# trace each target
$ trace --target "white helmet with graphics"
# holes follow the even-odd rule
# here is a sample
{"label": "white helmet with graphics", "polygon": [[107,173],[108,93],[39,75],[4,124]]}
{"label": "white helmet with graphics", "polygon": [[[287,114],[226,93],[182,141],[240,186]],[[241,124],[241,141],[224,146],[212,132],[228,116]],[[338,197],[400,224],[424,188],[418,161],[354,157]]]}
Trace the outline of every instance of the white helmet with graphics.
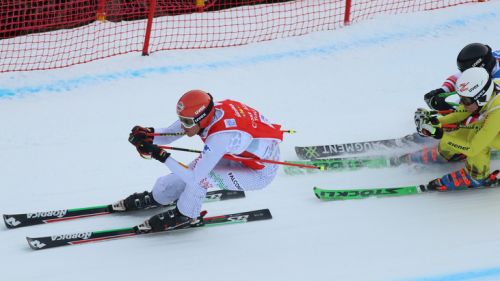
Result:
{"label": "white helmet with graphics", "polygon": [[476,67],[472,67],[464,71],[457,81],[456,85],[457,85],[456,90],[457,94],[461,97],[460,102],[467,106],[477,102],[478,106],[483,106],[487,103],[490,96],[494,88],[494,84],[489,73],[483,68]]}

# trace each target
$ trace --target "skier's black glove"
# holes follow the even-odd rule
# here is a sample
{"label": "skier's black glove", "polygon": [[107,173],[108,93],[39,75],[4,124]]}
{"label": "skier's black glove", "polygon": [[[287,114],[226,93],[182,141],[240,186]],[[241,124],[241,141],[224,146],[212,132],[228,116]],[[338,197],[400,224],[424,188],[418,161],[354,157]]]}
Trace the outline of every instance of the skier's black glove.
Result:
{"label": "skier's black glove", "polygon": [[137,147],[137,146],[140,142],[144,141],[148,142],[152,144],[153,142],[154,136],[149,136],[146,134],[150,133],[154,133],[154,128],[150,127],[147,128],[139,126],[136,126],[132,128],[132,129],[128,139],[130,143]]}
{"label": "skier's black glove", "polygon": [[137,145],[137,149],[141,152],[145,154],[150,154],[152,158],[153,158],[163,163],[167,160],[166,159],[170,156],[170,153],[162,149],[158,146],[154,144],[152,144],[146,141],[142,141]]}
{"label": "skier's black glove", "polygon": [[446,110],[453,109],[453,107],[445,101],[447,95],[442,95],[447,92],[441,88],[440,88],[433,90],[424,95],[424,99],[427,104],[431,109],[436,110]]}

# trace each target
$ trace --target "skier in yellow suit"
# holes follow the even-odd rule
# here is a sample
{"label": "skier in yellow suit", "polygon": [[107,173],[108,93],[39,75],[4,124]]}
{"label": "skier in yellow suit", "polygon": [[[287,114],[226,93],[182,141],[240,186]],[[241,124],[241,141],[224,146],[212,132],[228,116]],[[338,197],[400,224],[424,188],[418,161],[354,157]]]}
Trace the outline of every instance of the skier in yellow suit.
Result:
{"label": "skier in yellow suit", "polygon": [[[415,114],[415,121],[418,133],[423,136],[433,137],[440,140],[438,147],[438,153],[437,158],[450,161],[457,159],[457,156],[466,156],[465,168],[445,175],[430,182],[428,188],[442,191],[483,186],[487,185],[496,175],[490,175],[490,151],[500,149],[500,99],[498,94],[500,90],[500,79],[493,80],[487,71],[483,68],[474,67],[464,71],[458,80],[456,92],[460,97],[460,104],[453,113],[438,117],[434,116],[431,112],[424,109],[418,109]],[[444,124],[459,124],[456,130],[450,131],[443,130]],[[477,120],[469,124],[462,123],[475,113],[479,113]]]}

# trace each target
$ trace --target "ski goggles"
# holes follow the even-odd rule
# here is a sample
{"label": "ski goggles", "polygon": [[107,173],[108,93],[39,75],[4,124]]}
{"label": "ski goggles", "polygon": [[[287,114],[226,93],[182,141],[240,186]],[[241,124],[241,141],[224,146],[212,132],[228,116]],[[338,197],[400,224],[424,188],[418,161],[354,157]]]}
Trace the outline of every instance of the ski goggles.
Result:
{"label": "ski goggles", "polygon": [[181,123],[184,127],[189,129],[190,128],[194,127],[196,124],[196,123],[194,119],[195,118],[189,117],[178,116]]}
{"label": "ski goggles", "polygon": [[475,98],[467,97],[460,96],[460,103],[461,103],[466,106],[469,106],[475,103],[476,101],[473,99]]}
{"label": "ski goggles", "polygon": [[476,99],[472,97],[468,97],[460,96],[460,103],[466,106],[469,106],[477,102],[479,106],[482,103],[486,102],[486,95],[482,95],[484,96],[481,96],[477,99]]}

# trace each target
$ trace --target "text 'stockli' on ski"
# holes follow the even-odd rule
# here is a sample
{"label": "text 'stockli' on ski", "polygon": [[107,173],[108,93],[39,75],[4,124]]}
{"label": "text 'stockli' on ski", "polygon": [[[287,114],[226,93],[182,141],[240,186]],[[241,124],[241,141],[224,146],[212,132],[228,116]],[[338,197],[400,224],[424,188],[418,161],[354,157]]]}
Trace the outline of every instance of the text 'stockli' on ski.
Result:
{"label": "text 'stockli' on ski", "polygon": [[[421,185],[415,185],[395,187],[366,188],[356,189],[325,189],[317,187],[314,187],[314,193],[317,198],[322,200],[329,201],[349,200],[356,199],[362,199],[372,197],[390,197],[411,195],[424,193],[425,192],[435,191],[435,188],[423,184]],[[495,176],[484,188],[498,187],[500,184],[500,180],[496,178],[498,171],[496,171],[491,174]],[[477,189],[481,189],[479,188],[469,188],[470,190]]]}
{"label": "text 'stockli' on ski", "polygon": [[336,190],[324,189],[318,187],[314,187],[314,192],[317,198],[323,200],[329,201],[338,200],[344,200],[361,199],[371,197],[384,197],[397,196],[418,194],[426,191],[425,185],[414,185],[410,186],[395,187],[381,188],[374,188],[352,189],[343,190],[341,189]]}

